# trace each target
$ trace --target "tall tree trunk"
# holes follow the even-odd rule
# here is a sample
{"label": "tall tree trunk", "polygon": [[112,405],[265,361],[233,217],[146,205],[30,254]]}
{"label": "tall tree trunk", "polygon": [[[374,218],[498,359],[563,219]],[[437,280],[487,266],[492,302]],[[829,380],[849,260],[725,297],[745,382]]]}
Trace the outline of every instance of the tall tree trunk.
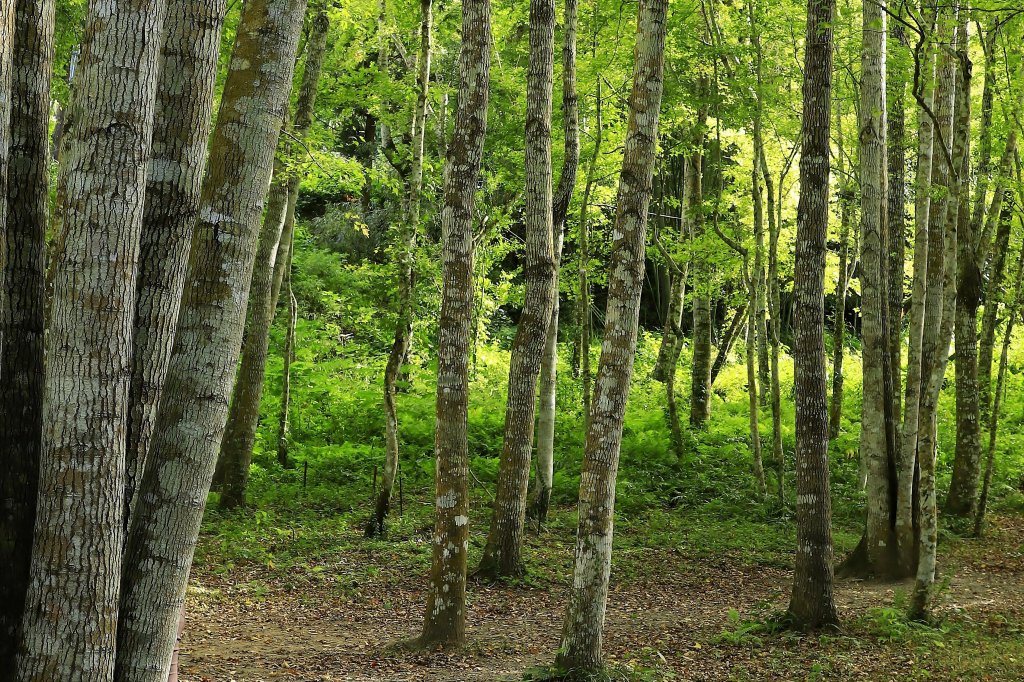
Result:
{"label": "tall tree trunk", "polygon": [[143,472],[174,339],[189,250],[199,207],[209,139],[222,26],[227,4],[222,0],[167,0],[167,6],[150,158],[136,292],[125,494],[125,527],[127,532],[136,491]]}
{"label": "tall tree trunk", "polygon": [[[832,389],[829,414],[829,440],[838,437],[842,419],[844,379],[843,367],[845,355],[846,299],[850,280],[858,258],[855,253],[852,264],[850,259],[851,205],[854,199],[852,184],[846,177],[845,156],[841,150],[837,157],[837,163],[841,184],[839,192],[840,212],[840,229],[838,277],[835,293],[835,306],[833,326],[833,338]],[[836,126],[838,145],[842,147],[844,140],[842,125],[843,113],[839,101],[837,101],[836,112]]]}
{"label": "tall tree trunk", "polygon": [[157,414],[155,429],[128,536],[118,629],[116,681],[123,682],[166,682],[187,581],[215,463],[227,419],[228,403],[240,349],[263,205],[270,182],[276,148],[291,87],[297,45],[305,9],[305,0],[248,0],[243,9],[212,140],[198,218],[192,242],[174,346]]}
{"label": "tall tree trunk", "polygon": [[1017,267],[1015,293],[1009,311],[1001,352],[995,388],[988,425],[988,443],[985,470],[974,522],[974,536],[981,537],[984,530],[985,518],[994,468],[995,450],[997,439],[999,413],[1008,361],[1008,353],[1016,318],[1020,311],[1024,279],[1024,245],[1022,245]]}
{"label": "tall tree trunk", "polygon": [[[286,266],[284,286],[286,295],[288,299],[288,316],[285,349],[283,355],[282,384],[277,439],[277,456],[279,464],[285,468],[292,468],[292,464],[289,455],[289,442],[288,438],[289,424],[289,415],[291,395],[291,367],[295,354],[297,311],[297,302],[292,289],[292,280],[291,263]],[[289,250],[288,256],[289,260],[293,251]]]}
{"label": "tall tree trunk", "polygon": [[888,216],[887,191],[886,43],[887,33],[885,5],[865,0],[863,7],[863,35],[860,119],[861,239],[861,265],[863,385],[860,448],[867,472],[867,504],[865,546],[869,573],[889,579],[898,575],[894,522],[896,489],[894,453],[889,448],[894,444],[887,429],[890,417],[891,380],[886,376],[890,359],[886,309],[888,302],[887,282],[889,245],[886,222]]}
{"label": "tall tree trunk", "polygon": [[[901,429],[900,455],[898,459],[896,537],[902,572],[909,575],[916,572],[919,531],[917,515],[919,510],[918,465],[918,436],[920,421],[920,399],[923,380],[924,336],[929,275],[932,170],[934,166],[934,126],[929,114],[920,105],[917,110],[917,130],[918,144],[916,156],[913,273],[908,328],[908,352],[903,419]],[[919,82],[914,85],[920,89],[915,94],[920,101],[933,108],[935,101],[936,58],[930,49],[922,54],[919,45],[914,54]]]}
{"label": "tall tree trunk", "polygon": [[794,278],[794,342],[796,410],[796,507],[797,549],[793,588],[788,614],[798,628],[816,628],[835,625],[837,618],[833,595],[833,556],[828,458],[828,414],[824,338],[824,278],[828,209],[830,107],[831,102],[834,4],[833,0],[808,0],[803,88],[803,107],[800,181]]}
{"label": "tall tree trunk", "polygon": [[468,362],[474,299],[472,226],[475,191],[486,136],[491,33],[489,0],[463,0],[459,97],[445,171],[443,208],[441,214],[443,249],[442,278],[443,282],[438,344],[437,421],[435,433],[436,469],[435,525],[432,540],[432,565],[423,629],[419,640],[422,645],[458,646],[465,641],[466,605],[466,576],[468,541]]}
{"label": "tall tree trunk", "polygon": [[365,529],[365,536],[371,537],[385,534],[385,520],[389,512],[392,492],[399,467],[399,442],[396,386],[411,345],[413,324],[415,313],[415,265],[417,237],[420,227],[420,209],[423,179],[423,161],[432,46],[433,0],[421,0],[420,47],[418,58],[417,97],[412,123],[412,157],[407,181],[405,214],[402,219],[398,248],[398,280],[399,308],[394,338],[384,374],[385,440],[386,453],[381,485],[373,514]]}
{"label": "tall tree trunk", "polygon": [[527,513],[541,524],[546,523],[553,478],[554,444],[557,380],[557,346],[559,307],[558,294],[558,281],[566,220],[576,179],[579,160],[579,127],[578,98],[576,88],[576,40],[578,5],[577,0],[567,0],[564,8],[563,79],[562,105],[564,136],[564,158],[557,187],[555,191],[552,208],[556,265],[555,302],[544,347],[540,383],[540,401],[537,428],[537,459],[535,491]]}
{"label": "tall tree trunk", "polygon": [[50,0],[18,0],[13,3],[13,33],[0,38],[0,45],[12,47],[10,135],[0,132],[1,144],[7,149],[7,190],[0,194],[0,212],[6,204],[6,229],[0,229],[0,463],[0,565],[7,567],[4,580],[0,581],[0,682],[14,680],[16,647],[28,583],[39,471],[39,451],[41,443],[44,362],[45,244],[48,221],[49,179],[48,127],[54,40],[54,2]]}
{"label": "tall tree trunk", "polygon": [[609,291],[605,330],[592,413],[588,425],[582,473],[574,575],[555,666],[579,676],[596,673],[604,667],[601,646],[609,584],[615,496],[615,483],[625,409],[633,367],[645,257],[647,215],[651,194],[659,113],[662,99],[667,0],[650,0],[640,5],[636,41],[634,78],[617,200],[614,236],[608,277]]}
{"label": "tall tree trunk", "polygon": [[948,188],[945,201],[933,203],[929,223],[929,288],[926,310],[923,374],[918,441],[918,456],[920,469],[921,521],[916,582],[910,606],[910,616],[916,619],[925,619],[928,614],[935,573],[938,532],[937,521],[935,467],[937,445],[938,401],[945,373],[954,323],[957,293],[957,235],[960,213],[969,209],[965,179],[968,159],[970,98],[963,95],[970,92],[970,63],[966,51],[966,10],[963,25],[957,25],[957,8],[953,7],[939,16],[940,30],[951,36],[956,28],[956,37],[940,56],[940,74],[936,97],[936,116],[940,124],[936,129],[936,139],[943,141],[937,167],[933,167],[933,183]]}
{"label": "tall tree trunk", "polygon": [[[710,417],[711,399],[711,371],[712,367],[711,340],[713,328],[709,278],[710,274],[706,258],[695,254],[693,258],[693,269],[697,280],[693,286],[692,308],[693,314],[690,413],[689,422],[692,427],[701,428]],[[691,185],[691,225],[694,238],[699,238],[704,232],[702,183],[705,166],[703,157],[695,152]],[[700,150],[703,146],[704,136],[698,133],[698,142],[694,149]]]}
{"label": "tall tree trunk", "polygon": [[54,274],[49,327],[46,333],[42,437],[32,562],[17,662],[18,680],[110,680],[113,674],[124,529],[122,518],[129,409],[128,401],[136,279],[154,104],[165,5],[161,0],[89,8],[71,110],[74,123],[67,132],[58,183],[60,239],[53,256]]}
{"label": "tall tree trunk", "polygon": [[[283,233],[284,221],[264,221],[260,235],[249,294],[240,365],[221,448],[225,466],[224,486],[220,501],[221,508],[232,508],[244,505],[257,428],[264,381],[270,329],[273,320],[276,259]],[[326,12],[320,11],[314,19],[306,49],[306,62],[294,119],[294,135],[301,143],[310,129],[324,55],[329,24]],[[285,214],[292,209],[289,177],[288,203]]]}
{"label": "tall tree trunk", "polygon": [[1015,129],[1008,133],[1005,150],[999,166],[999,174],[985,223],[998,223],[992,245],[981,241],[978,260],[982,268],[985,285],[985,298],[979,343],[978,360],[979,413],[983,424],[987,423],[991,396],[991,375],[996,332],[1004,275],[1006,253],[1008,249],[1012,217],[1009,211],[1004,211],[1004,203],[1008,206],[1013,203],[1011,197],[1006,197],[1007,189],[1006,184],[1011,176],[1013,159],[1017,149],[1017,135]]}
{"label": "tall tree trunk", "polygon": [[[749,411],[749,428],[751,443],[751,453],[754,477],[759,496],[763,499],[767,493],[764,469],[762,459],[762,449],[758,416],[759,405],[758,394],[758,385],[756,352],[757,338],[756,329],[757,321],[748,314],[745,343],[746,347],[745,353],[746,357]],[[751,289],[756,288],[756,284],[752,284]]]}
{"label": "tall tree trunk", "polygon": [[[898,476],[901,447],[900,432],[902,409],[902,351],[901,346],[903,319],[906,246],[906,178],[905,103],[908,84],[908,76],[902,58],[888,62],[886,75],[888,120],[887,141],[888,186],[887,196],[888,258],[888,330],[887,347],[891,372],[891,416],[894,441],[891,448],[895,468],[892,472],[894,479],[894,492],[898,490]],[[906,50],[905,28],[895,19],[889,22],[889,51]],[[893,499],[893,525],[895,525],[897,501]]]}
{"label": "tall tree trunk", "polygon": [[591,375],[590,352],[592,332],[592,318],[589,276],[590,256],[589,238],[590,234],[589,208],[603,137],[602,102],[602,82],[599,77],[596,84],[595,123],[595,132],[594,151],[588,167],[582,203],[579,230],[579,292],[578,309],[580,332],[580,371],[582,387],[582,404],[584,419],[589,419],[591,400]]}
{"label": "tall tree trunk", "polygon": [[523,268],[526,282],[523,309],[511,350],[504,437],[491,524],[478,573],[487,579],[523,575],[522,543],[531,455],[534,436],[537,381],[548,329],[557,295],[553,234],[552,199],[551,124],[555,10],[554,0],[530,0],[530,61],[528,70],[525,154],[526,176],[526,248]]}

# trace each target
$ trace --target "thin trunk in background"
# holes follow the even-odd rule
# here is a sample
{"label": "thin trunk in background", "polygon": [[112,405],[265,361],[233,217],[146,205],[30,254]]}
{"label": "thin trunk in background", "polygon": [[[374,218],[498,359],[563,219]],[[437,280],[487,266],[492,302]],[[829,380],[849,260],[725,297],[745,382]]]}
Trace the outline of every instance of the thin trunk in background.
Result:
{"label": "thin trunk in background", "polygon": [[[0,213],[6,205],[6,223],[0,215],[0,226],[0,463],[0,566],[6,566],[5,577],[0,583],[0,682],[14,680],[16,646],[28,583],[38,484],[42,421],[44,357],[45,255],[49,192],[49,112],[54,43],[54,0],[17,0],[12,3],[14,26],[0,25],[14,30],[0,37],[0,54],[9,45],[11,61],[10,136],[0,130],[0,148],[7,149],[7,188],[0,195]],[[6,110],[5,102],[0,102],[0,113]]]}
{"label": "thin trunk in background", "polygon": [[576,41],[578,5],[577,0],[566,0],[564,12],[563,42],[562,101],[564,139],[564,155],[558,183],[553,196],[552,218],[556,265],[555,286],[556,297],[543,353],[539,390],[540,398],[537,428],[537,458],[535,490],[526,512],[541,525],[546,522],[552,486],[553,474],[557,379],[557,347],[559,312],[558,281],[564,240],[565,224],[576,180],[579,160],[579,118],[576,85]]}
{"label": "thin trunk in background", "polygon": [[[693,317],[690,408],[689,422],[692,427],[702,428],[710,416],[711,401],[712,337],[712,305],[710,293],[710,271],[707,255],[699,252],[703,248],[699,244],[691,257],[692,262],[691,269],[696,281],[692,285],[692,307]],[[690,189],[690,212],[691,232],[694,240],[699,240],[706,230],[703,212],[703,182],[706,169],[706,160],[702,152],[705,142],[703,119],[706,115],[706,108],[702,107],[698,116],[698,128]],[[707,79],[702,77],[698,87],[702,96],[706,96],[709,89]],[[714,173],[721,174],[721,168],[717,167]],[[719,151],[717,158],[722,159]]]}
{"label": "thin trunk in background", "polygon": [[837,168],[839,179],[840,226],[839,245],[838,279],[835,291],[835,304],[833,326],[833,334],[832,391],[830,399],[829,422],[829,439],[833,439],[839,436],[843,409],[844,383],[843,365],[845,356],[846,300],[851,276],[856,267],[857,259],[856,248],[852,259],[850,246],[852,217],[851,212],[851,205],[854,200],[853,182],[848,178],[845,160],[846,156],[842,148],[845,140],[843,134],[843,111],[837,98],[836,113],[836,136],[840,149],[837,155]]}
{"label": "thin trunk in background", "polygon": [[468,542],[468,365],[474,297],[472,228],[476,189],[486,132],[489,83],[491,31],[490,0],[463,0],[458,103],[445,171],[443,204],[441,214],[443,252],[441,308],[438,337],[438,365],[435,438],[436,466],[435,526],[432,536],[432,562],[423,629],[418,642],[425,646],[458,646],[466,640],[466,577]]}
{"label": "thin trunk in background", "polygon": [[833,585],[834,578],[828,455],[828,414],[824,338],[824,281],[829,185],[829,142],[832,78],[834,1],[830,0],[809,0],[807,8],[806,46],[803,83],[803,114],[801,126],[800,191],[797,218],[796,253],[794,276],[794,343],[796,414],[796,511],[797,547],[793,586],[788,615],[796,627],[806,629],[834,626],[837,622]]}
{"label": "thin trunk in background", "polygon": [[[289,189],[284,221],[265,221],[260,232],[248,299],[248,306],[239,368],[221,448],[225,466],[224,485],[220,501],[220,508],[244,506],[259,417],[269,342],[269,335],[275,309],[275,289],[276,260],[282,238],[291,239],[291,234],[283,236],[283,228],[289,212],[294,212],[290,190],[293,173],[288,178]],[[325,54],[329,21],[325,11],[321,11],[314,17],[306,49],[306,61],[293,123],[294,137],[301,148],[311,126],[320,75]]]}
{"label": "thin trunk in background", "polygon": [[[283,355],[282,382],[277,437],[277,458],[280,465],[289,469],[292,465],[289,455],[289,442],[288,438],[289,424],[289,413],[291,397],[291,364],[294,360],[295,354],[297,314],[297,301],[292,289],[292,270],[291,263],[287,263],[284,282],[284,290],[288,300],[288,317],[285,348]],[[290,260],[293,247],[289,249],[288,256]]]}
{"label": "thin trunk in background", "polygon": [[118,629],[116,681],[121,682],[165,682],[173,650],[188,576],[224,427],[241,344],[261,216],[273,169],[274,156],[291,87],[297,44],[307,3],[303,0],[248,0],[243,8],[213,136],[173,349],[150,448],[127,540]]}
{"label": "thin trunk in background", "polygon": [[602,82],[600,76],[596,82],[595,125],[594,151],[588,167],[582,202],[579,229],[579,292],[578,309],[580,332],[580,373],[582,385],[582,405],[584,420],[589,419],[591,400],[591,375],[590,350],[592,331],[592,319],[589,276],[590,256],[589,238],[590,234],[589,208],[603,137],[602,102]]}
{"label": "thin trunk in background", "polygon": [[366,526],[365,535],[371,537],[384,535],[386,519],[389,513],[392,493],[399,466],[399,428],[396,401],[396,386],[411,346],[415,312],[416,248],[421,219],[420,212],[423,181],[423,162],[432,50],[433,0],[420,0],[420,45],[418,57],[417,96],[412,119],[412,154],[407,182],[404,211],[400,226],[397,248],[399,309],[395,332],[384,374],[385,440],[385,458],[381,483],[372,515]]}
{"label": "thin trunk in background", "polygon": [[58,181],[59,241],[53,254],[53,289],[46,337],[41,450],[32,561],[17,659],[17,679],[26,682],[57,680],[109,680],[113,676],[124,534],[123,505],[136,276],[145,201],[146,175],[159,66],[160,41],[147,38],[161,35],[165,8],[163,0],[90,6],[71,106],[74,123],[66,133]]}
{"label": "thin trunk in background", "polygon": [[651,194],[663,81],[667,0],[650,0],[639,7],[635,54],[634,82],[629,102],[629,115],[616,206],[615,228],[608,274],[609,293],[605,329],[592,412],[589,419],[582,472],[574,574],[555,666],[579,676],[598,673],[603,669],[602,638],[609,586],[615,497],[615,483],[624,417],[634,359],[645,258],[647,216]]}

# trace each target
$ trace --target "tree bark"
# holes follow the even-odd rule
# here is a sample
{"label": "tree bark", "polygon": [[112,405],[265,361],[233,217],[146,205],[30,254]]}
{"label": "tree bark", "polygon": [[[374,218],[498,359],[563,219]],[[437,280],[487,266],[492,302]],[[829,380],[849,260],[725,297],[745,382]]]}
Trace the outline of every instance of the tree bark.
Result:
{"label": "tree bark", "polygon": [[[49,155],[48,138],[50,91],[54,43],[54,2],[50,0],[18,0],[12,4],[14,25],[0,21],[0,33],[11,27],[0,39],[0,46],[11,46],[10,136],[0,120],[0,146],[7,149],[6,192],[0,192],[0,213],[6,205],[6,224],[0,215],[0,258],[0,463],[0,565],[7,567],[4,580],[0,581],[0,682],[14,680],[16,647],[28,583],[39,471],[42,419],[44,357],[45,253],[49,192]],[[0,101],[0,117],[7,107]]]}
{"label": "tree bark", "polygon": [[581,678],[599,672],[603,668],[602,635],[609,586],[616,475],[625,409],[633,367],[645,257],[647,215],[651,194],[660,105],[662,101],[667,0],[650,0],[640,5],[636,41],[634,78],[617,200],[614,235],[608,279],[609,291],[605,329],[592,412],[589,419],[581,479],[574,575],[555,666]]}
{"label": "tree bark", "polygon": [[385,441],[385,460],[380,491],[377,496],[374,512],[365,529],[365,536],[370,537],[384,535],[386,518],[389,512],[392,492],[399,467],[399,442],[396,386],[411,345],[413,324],[415,313],[415,271],[416,245],[420,224],[420,209],[423,179],[423,161],[432,46],[433,0],[421,0],[420,46],[418,58],[417,97],[412,120],[412,155],[405,199],[406,205],[399,236],[398,253],[398,285],[399,309],[394,338],[384,373]]}
{"label": "tree bark", "polygon": [[157,89],[151,157],[149,161],[136,293],[125,490],[125,530],[130,526],[130,518],[151,441],[158,406],[173,345],[190,245],[199,207],[209,139],[222,26],[226,8],[224,0],[167,0],[160,73]]}
{"label": "tree bark", "polygon": [[146,160],[149,155],[164,9],[162,0],[89,8],[71,109],[73,122],[66,134],[58,183],[59,241],[53,255],[53,289],[46,341],[39,488],[30,574],[17,663],[17,679],[27,682],[50,680],[110,680],[113,673],[124,530],[122,518],[129,409],[128,401],[136,279],[146,182]]}
{"label": "tree bark", "polygon": [[[708,265],[705,257],[693,254],[693,268],[697,280],[692,288],[693,328],[691,375],[691,393],[689,423],[693,428],[701,428],[710,417],[711,399],[711,379],[712,359],[711,355],[712,311]],[[698,152],[695,157],[690,188],[691,196],[691,228],[694,238],[698,238],[704,233],[703,200],[703,177],[705,166],[703,157]],[[704,144],[704,136],[700,132],[695,149],[700,150]]]}
{"label": "tree bark", "polygon": [[[829,440],[838,437],[842,419],[844,378],[843,367],[845,355],[846,299],[852,274],[856,267],[857,257],[855,253],[852,264],[850,258],[851,204],[854,199],[851,184],[846,177],[845,156],[841,151],[837,156],[837,162],[841,185],[839,191],[840,213],[840,230],[838,278],[835,294],[835,306],[833,326],[833,338],[832,389],[829,414]],[[837,101],[836,112],[836,127],[838,144],[842,147],[844,140],[842,128],[843,111]]]}
{"label": "tree bark", "polygon": [[[283,233],[284,220],[265,220],[261,230],[249,294],[240,365],[221,448],[221,456],[225,461],[225,475],[220,507],[227,509],[244,506],[259,417],[269,342],[269,335],[274,313],[274,279],[276,259]],[[301,144],[310,128],[324,55],[329,24],[326,12],[320,11],[314,19],[306,49],[306,61],[294,121],[294,135]],[[290,175],[285,216],[291,208]]]}
{"label": "tree bark", "polygon": [[[292,289],[292,280],[291,263],[286,266],[284,286],[288,301],[288,319],[286,337],[286,343],[283,358],[281,401],[279,416],[277,440],[277,456],[279,464],[285,468],[292,468],[292,464],[289,455],[289,414],[291,395],[291,367],[295,354],[297,311],[297,302]],[[288,259],[292,252],[289,248]]]}
{"label": "tree bark", "polygon": [[441,313],[439,321],[437,390],[435,527],[432,538],[432,561],[424,624],[419,641],[424,646],[459,646],[465,641],[466,613],[466,574],[468,543],[468,363],[474,296],[472,223],[476,185],[486,136],[490,62],[491,16],[489,0],[463,0],[459,96],[445,173],[443,206],[441,215],[443,248]]}
{"label": "tree bark", "polygon": [[547,333],[556,299],[556,269],[553,240],[551,143],[551,124],[555,5],[554,0],[530,0],[530,60],[527,78],[527,101],[525,153],[526,176],[526,248],[523,268],[526,281],[523,309],[511,350],[504,437],[491,525],[478,572],[483,577],[492,579],[522,575],[526,571],[521,554],[532,446],[534,438],[537,381]]}
{"label": "tree bark", "polygon": [[542,362],[540,384],[540,400],[537,430],[537,463],[534,495],[528,508],[528,515],[540,524],[546,523],[553,479],[554,444],[557,380],[557,345],[559,312],[558,283],[566,219],[576,180],[580,153],[578,99],[576,88],[576,44],[578,5],[577,0],[566,0],[564,12],[563,73],[562,105],[564,137],[564,157],[557,187],[554,194],[552,213],[554,234],[556,268],[555,285],[556,299],[548,329]]}
{"label": "tree bark", "polygon": [[187,581],[215,463],[227,419],[228,403],[240,349],[261,215],[271,177],[274,157],[291,87],[296,50],[305,8],[305,0],[249,0],[243,8],[213,136],[173,349],[149,453],[127,541],[118,630],[116,681],[121,682],[166,682]]}
{"label": "tree bark", "polygon": [[830,104],[831,100],[834,2],[830,0],[808,0],[803,89],[803,108],[800,177],[794,281],[794,342],[796,413],[796,507],[797,549],[793,588],[788,613],[795,627],[809,629],[832,626],[838,622],[833,594],[833,556],[828,458],[828,422],[824,339],[824,276],[828,210]]}
{"label": "tree bark", "polygon": [[591,402],[591,375],[590,352],[592,332],[592,319],[589,276],[590,255],[589,240],[590,229],[589,216],[589,206],[603,138],[602,103],[602,82],[599,77],[596,84],[595,105],[595,131],[594,152],[588,167],[582,202],[579,229],[579,293],[578,308],[580,332],[580,372],[582,387],[582,408],[585,421],[589,419]]}

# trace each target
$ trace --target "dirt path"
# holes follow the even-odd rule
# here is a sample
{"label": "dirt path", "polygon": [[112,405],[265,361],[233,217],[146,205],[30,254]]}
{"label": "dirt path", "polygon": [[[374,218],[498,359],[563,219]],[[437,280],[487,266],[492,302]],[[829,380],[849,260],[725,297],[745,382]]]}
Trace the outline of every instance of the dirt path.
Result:
{"label": "dirt path", "polygon": [[[252,569],[243,582],[235,572],[231,584],[214,575],[196,575],[188,599],[189,624],[183,644],[184,682],[285,680],[311,682],[344,680],[488,682],[519,679],[526,668],[549,662],[557,645],[566,591],[562,585],[549,589],[472,586],[469,616],[471,645],[457,654],[396,652],[389,644],[414,634],[422,618],[422,577],[382,569],[364,580],[345,578],[343,590],[331,579],[290,589],[286,581],[264,582],[260,568]],[[610,596],[605,650],[612,661],[661,666],[665,680],[907,680],[906,671],[921,668],[920,651],[856,633],[829,638],[780,636],[761,646],[755,639],[728,643],[715,639],[725,630],[736,630],[729,611],[758,616],[783,608],[788,597],[790,572],[773,568],[738,566],[729,561],[695,561],[670,550],[653,550],[641,560],[642,573],[617,581]],[[940,598],[941,611],[973,624],[1010,624],[1005,636],[1024,642],[1019,627],[1024,621],[1024,518],[1003,519],[985,544],[964,542],[944,558],[943,571],[950,584]],[[836,597],[844,622],[853,622],[874,607],[892,605],[897,592],[909,586],[841,581]],[[984,678],[932,671],[930,680],[1024,680],[1024,647],[997,655],[1004,668]]]}

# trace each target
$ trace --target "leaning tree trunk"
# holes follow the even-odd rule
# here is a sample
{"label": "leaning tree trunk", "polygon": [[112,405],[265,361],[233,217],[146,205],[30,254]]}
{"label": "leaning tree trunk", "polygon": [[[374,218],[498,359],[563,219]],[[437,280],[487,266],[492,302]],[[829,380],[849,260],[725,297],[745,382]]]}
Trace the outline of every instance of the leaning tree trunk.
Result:
{"label": "leaning tree trunk", "polygon": [[526,281],[523,309],[511,350],[504,438],[491,525],[477,574],[487,578],[509,577],[523,574],[522,544],[530,466],[535,424],[536,389],[548,329],[556,299],[556,272],[553,238],[551,146],[551,123],[555,6],[554,0],[530,0],[530,60],[528,72],[525,155],[526,175],[526,247],[523,267]]}
{"label": "leaning tree trunk", "polygon": [[117,644],[117,681],[122,682],[165,682],[205,503],[227,417],[227,407],[239,355],[261,215],[272,172],[274,156],[291,87],[295,56],[305,8],[305,0],[250,0],[244,6],[213,136],[172,354],[126,548]]}
{"label": "leaning tree trunk", "polygon": [[210,131],[222,25],[227,6],[224,0],[168,0],[150,158],[136,292],[125,495],[125,529],[129,527],[135,494],[143,472],[172,348],[192,236],[198,213]]}
{"label": "leaning tree trunk", "polygon": [[[289,414],[291,398],[291,367],[295,354],[297,311],[297,301],[292,290],[292,281],[291,262],[286,265],[284,285],[286,295],[288,299],[288,313],[286,341],[283,357],[281,396],[281,404],[279,412],[277,439],[277,458],[280,465],[285,468],[290,468],[292,464],[289,455]],[[291,257],[291,249],[287,256]]]}
{"label": "leaning tree trunk", "polygon": [[[933,167],[933,184],[948,187],[945,202],[932,203],[929,230],[929,294],[926,303],[923,386],[921,391],[920,420],[918,436],[918,457],[920,470],[921,522],[916,579],[909,612],[914,619],[927,619],[934,583],[938,537],[935,468],[937,444],[938,402],[945,373],[954,325],[957,291],[957,231],[961,212],[969,209],[965,179],[969,157],[970,98],[963,95],[970,92],[970,63],[966,55],[966,23],[956,29],[955,48],[947,48],[940,61],[940,79],[936,96],[939,125],[936,129],[936,138],[943,140],[938,168]],[[954,8],[940,17],[938,21],[956,21]],[[949,36],[954,28],[950,26],[944,30]],[[958,65],[964,67],[958,75]]]}
{"label": "leaning tree trunk", "polygon": [[[269,342],[269,335],[274,313],[274,279],[276,259],[282,237],[284,220],[265,220],[261,231],[249,295],[240,365],[228,416],[221,456],[225,462],[225,477],[220,503],[221,508],[232,508],[244,505],[259,416]],[[306,48],[306,61],[294,118],[294,135],[301,143],[310,129],[324,54],[329,23],[326,12],[319,12],[314,20]]]}
{"label": "leaning tree trunk", "polygon": [[432,537],[432,565],[423,629],[418,642],[427,646],[458,646],[464,642],[466,626],[466,579],[468,540],[468,365],[474,298],[472,226],[476,184],[480,169],[487,124],[491,31],[489,0],[463,0],[459,94],[453,136],[448,145],[441,216],[443,250],[441,311],[439,321],[435,446],[436,452],[435,528]]}
{"label": "leaning tree trunk", "polygon": [[983,533],[988,499],[993,475],[999,413],[1008,361],[1008,354],[1016,319],[1020,309],[1024,282],[1024,245],[1022,245],[1017,267],[1015,293],[1010,307],[1001,350],[1000,360],[988,426],[988,445],[985,470],[974,523],[974,536],[981,537]]}
{"label": "leaning tree trunk", "polygon": [[385,534],[385,523],[390,507],[392,493],[399,466],[399,439],[396,400],[396,386],[411,345],[413,323],[415,312],[415,252],[420,223],[420,209],[423,179],[423,160],[432,46],[432,0],[421,0],[420,47],[418,59],[417,98],[412,121],[412,156],[407,183],[406,205],[399,236],[398,277],[399,309],[394,338],[384,373],[385,441],[385,460],[380,491],[378,492],[373,514],[364,531],[367,538]]}
{"label": "leaning tree trunk", "polygon": [[796,411],[796,508],[797,548],[793,587],[788,614],[798,628],[816,628],[835,625],[837,618],[833,595],[833,556],[828,458],[828,414],[824,338],[824,277],[828,210],[830,102],[831,98],[834,2],[830,0],[809,0],[807,12],[806,47],[802,95],[804,103],[800,165],[800,194],[797,219],[796,255],[794,274],[794,343]]}
{"label": "leaning tree trunk", "polygon": [[578,97],[576,90],[576,56],[577,0],[567,0],[565,6],[563,57],[563,97],[562,102],[564,137],[564,156],[558,184],[554,195],[552,212],[555,246],[556,271],[555,284],[556,299],[548,329],[542,362],[540,384],[540,401],[537,428],[537,456],[535,492],[528,508],[528,515],[540,524],[546,522],[553,480],[554,439],[557,381],[557,344],[559,311],[558,292],[558,278],[564,239],[565,223],[576,179],[579,157]]}
{"label": "leaning tree trunk", "polygon": [[636,41],[634,78],[617,200],[614,236],[608,278],[609,290],[605,330],[592,410],[589,421],[581,477],[579,515],[574,572],[556,665],[578,676],[598,673],[603,669],[602,638],[609,585],[616,477],[624,417],[633,367],[645,257],[647,215],[651,194],[659,112],[662,100],[667,0],[650,0],[640,5]]}
{"label": "leaning tree trunk", "polygon": [[162,0],[90,7],[71,109],[75,124],[67,132],[58,183],[60,238],[53,255],[53,285],[45,347],[44,389],[38,499],[30,574],[17,663],[17,679],[27,682],[50,680],[109,680],[113,676],[124,531],[122,516],[135,289],[150,142],[158,71],[160,41],[148,37],[161,35],[165,7]]}
{"label": "leaning tree trunk", "polygon": [[[720,341],[711,370],[711,385],[714,386],[717,378],[727,362],[734,343],[750,316],[751,308],[750,301],[743,301],[737,305],[730,323]],[[758,347],[755,340],[755,355]]]}
{"label": "leaning tree trunk", "polygon": [[[12,6],[14,10],[13,40],[9,33],[0,38],[0,46],[11,45],[13,69],[11,73],[10,132],[7,155],[7,194],[0,192],[0,212],[6,204],[6,230],[0,228],[0,463],[0,566],[6,566],[5,579],[0,582],[0,682],[13,680],[17,639],[28,583],[39,469],[39,451],[41,440],[44,360],[45,252],[49,191],[49,157],[48,136],[51,74],[53,57],[54,7],[53,0],[17,0]],[[7,108],[0,102],[0,113]]]}

